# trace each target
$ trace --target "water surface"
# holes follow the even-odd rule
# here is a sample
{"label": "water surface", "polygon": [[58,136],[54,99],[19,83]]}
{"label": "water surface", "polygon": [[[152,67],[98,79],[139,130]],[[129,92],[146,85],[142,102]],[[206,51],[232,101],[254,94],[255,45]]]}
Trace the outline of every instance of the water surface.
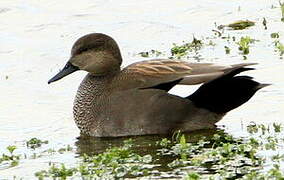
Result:
{"label": "water surface", "polygon": [[[274,84],[260,91],[246,104],[228,114],[218,125],[224,125],[227,132],[240,136],[245,134],[244,126],[252,121],[260,123],[284,122],[284,75],[284,61],[275,50],[270,34],[276,32],[280,33],[280,39],[284,44],[284,23],[280,21],[281,17],[281,12],[277,1],[253,0],[220,1],[206,0],[195,1],[129,0],[90,0],[76,1],[34,0],[25,1],[19,0],[0,0],[0,18],[1,22],[0,33],[1,40],[0,53],[1,60],[0,71],[0,97],[1,101],[0,122],[0,152],[4,152],[7,145],[17,145],[17,153],[32,153],[25,148],[25,141],[33,137],[49,140],[49,144],[43,147],[41,151],[50,148],[58,149],[68,144],[78,147],[78,153],[82,147],[82,143],[76,139],[79,135],[79,131],[73,121],[72,112],[72,104],[78,85],[86,72],[77,72],[49,86],[46,81],[61,69],[69,57],[71,46],[76,39],[88,33],[101,32],[109,35],[115,38],[120,46],[124,60],[124,65],[144,59],[134,55],[139,52],[154,49],[165,51],[169,50],[173,43],[180,43],[184,40],[191,42],[193,35],[206,41],[206,37],[215,37],[211,29],[216,29],[215,25],[226,24],[242,19],[248,19],[256,22],[256,26],[240,31],[233,31],[227,30],[223,33],[238,38],[244,36],[249,36],[260,41],[253,44],[245,62],[258,62],[257,71],[247,73],[262,82]],[[21,160],[19,167],[0,169],[1,178],[11,179],[14,175],[28,179],[34,178],[33,173],[47,167],[49,162],[62,162],[75,163],[77,155],[74,151],[60,156]],[[237,63],[244,62],[235,42],[226,42],[217,38],[212,40],[217,44],[202,49],[196,58],[196,54],[191,54],[191,61],[230,63]],[[112,139],[105,143],[95,140],[89,142],[94,152],[100,152],[110,144],[116,144],[120,140]],[[191,93],[197,87],[189,87],[182,86],[175,88],[172,92],[183,96]],[[264,30],[262,22],[264,16],[267,21],[268,30]],[[232,48],[230,55],[225,54],[224,45]],[[142,141],[153,141],[157,138],[147,136]]]}

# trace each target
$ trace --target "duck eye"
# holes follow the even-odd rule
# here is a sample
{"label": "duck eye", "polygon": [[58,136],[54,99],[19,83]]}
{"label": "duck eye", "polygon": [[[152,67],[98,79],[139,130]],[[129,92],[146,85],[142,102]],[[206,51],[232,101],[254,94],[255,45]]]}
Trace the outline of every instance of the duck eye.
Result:
{"label": "duck eye", "polygon": [[78,49],[76,54],[82,54],[82,53],[87,51],[91,49],[87,47],[83,47],[83,48]]}

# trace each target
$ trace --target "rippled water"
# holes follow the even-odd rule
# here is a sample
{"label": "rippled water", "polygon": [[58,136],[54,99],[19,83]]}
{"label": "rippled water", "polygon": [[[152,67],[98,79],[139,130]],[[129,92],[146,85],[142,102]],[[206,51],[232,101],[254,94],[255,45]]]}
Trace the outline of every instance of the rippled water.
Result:
{"label": "rippled water", "polygon": [[[81,36],[93,32],[102,32],[110,35],[118,41],[124,58],[124,65],[144,59],[133,55],[139,52],[152,49],[162,50],[168,50],[174,42],[181,42],[185,40],[191,40],[193,35],[200,39],[214,36],[211,29],[216,29],[215,24],[227,24],[242,19],[248,19],[256,22],[256,26],[240,31],[225,31],[225,34],[238,37],[247,35],[260,41],[252,45],[247,62],[258,62],[257,71],[249,72],[259,81],[274,84],[258,92],[248,103],[234,111],[230,112],[219,124],[224,125],[226,130],[235,135],[240,135],[244,134],[243,127],[251,121],[263,123],[284,122],[284,75],[284,61],[275,50],[270,34],[278,31],[283,44],[284,42],[284,23],[280,21],[281,17],[278,1],[252,0],[222,1],[204,0],[196,1],[130,0],[87,0],[79,1],[31,0],[27,1],[17,0],[0,0],[0,18],[1,22],[0,31],[1,42],[0,51],[0,96],[1,102],[0,109],[0,152],[4,152],[6,146],[16,144],[18,153],[27,153],[24,141],[34,137],[49,140],[49,144],[45,148],[59,148],[67,144],[81,144],[77,139],[79,132],[72,119],[72,104],[78,86],[85,72],[75,73],[57,83],[48,86],[46,81],[62,68],[69,56],[71,47],[74,41]],[[72,163],[76,161],[74,153],[68,153],[63,156],[57,157],[45,157],[37,159],[26,159],[20,162],[19,166],[7,169],[0,169],[0,178],[10,178],[14,175],[28,179],[34,178],[33,173],[48,166],[49,161]],[[205,61],[227,63],[239,63],[244,61],[237,48],[233,43],[212,39],[217,45],[213,47],[206,47],[199,52],[198,61]],[[195,87],[186,87],[182,86],[177,88],[172,92],[183,95],[190,94]],[[91,142],[97,145],[95,151],[103,150],[105,145],[117,143],[115,139],[105,143]],[[225,45],[230,46],[232,50],[231,54],[227,55],[224,50]],[[264,16],[267,21],[268,30],[264,30],[262,22]],[[151,141],[151,137],[146,137],[144,141]]]}

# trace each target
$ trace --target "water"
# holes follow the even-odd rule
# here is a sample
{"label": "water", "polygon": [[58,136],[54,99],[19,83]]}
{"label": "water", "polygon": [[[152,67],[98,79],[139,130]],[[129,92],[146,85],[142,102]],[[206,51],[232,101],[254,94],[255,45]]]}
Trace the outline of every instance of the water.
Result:
{"label": "water", "polygon": [[[42,149],[54,148],[58,149],[68,144],[78,146],[79,131],[73,122],[72,113],[72,104],[78,85],[86,72],[77,72],[52,85],[48,85],[47,81],[62,68],[69,57],[71,47],[74,41],[81,36],[93,32],[102,32],[111,36],[116,39],[121,49],[124,60],[124,65],[144,59],[133,55],[139,52],[152,49],[162,50],[168,50],[174,42],[178,43],[184,40],[191,40],[193,35],[199,38],[214,37],[212,29],[216,29],[215,24],[227,24],[241,19],[255,21],[256,26],[240,31],[232,31],[226,30],[225,34],[238,37],[247,35],[260,41],[252,45],[248,59],[244,62],[258,62],[257,71],[249,72],[259,81],[274,84],[260,91],[246,104],[228,114],[218,125],[225,125],[226,131],[238,136],[245,134],[243,127],[251,121],[261,123],[284,122],[284,79],[283,75],[284,67],[284,61],[275,50],[270,34],[278,31],[281,39],[284,44],[284,23],[280,21],[281,13],[277,0],[273,1],[257,0],[218,1],[208,0],[193,1],[131,0],[86,0],[75,2],[64,0],[59,2],[54,0],[31,0],[27,1],[17,0],[0,0],[0,18],[1,22],[0,33],[1,40],[0,53],[0,82],[1,86],[0,93],[1,104],[0,119],[0,152],[4,152],[6,146],[15,144],[18,148],[15,152],[30,154],[25,147],[25,141],[33,137],[49,140],[49,144]],[[34,178],[33,173],[48,166],[49,161],[66,162],[70,163],[75,162],[76,153],[72,152],[58,157],[46,157],[35,159],[24,159],[17,167],[0,170],[1,178],[11,178],[15,175],[27,179]],[[227,63],[239,63],[244,61],[234,42],[228,42],[218,39],[212,39],[217,45],[204,48],[199,53],[199,60],[203,61]],[[191,93],[196,87],[181,87],[174,88],[173,93],[184,95]],[[232,47],[231,54],[225,55],[224,45]],[[267,21],[268,30],[264,30],[262,23],[263,16]],[[105,143],[97,143],[98,151],[104,149]],[[114,139],[108,143],[115,144],[118,140]],[[149,141],[153,138],[149,137],[143,139]]]}

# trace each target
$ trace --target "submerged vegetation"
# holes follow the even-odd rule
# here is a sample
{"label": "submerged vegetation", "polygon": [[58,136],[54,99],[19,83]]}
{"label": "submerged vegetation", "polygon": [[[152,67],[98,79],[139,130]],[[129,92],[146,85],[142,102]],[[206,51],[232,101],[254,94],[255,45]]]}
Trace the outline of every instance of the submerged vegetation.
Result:
{"label": "submerged vegetation", "polygon": [[[282,171],[284,158],[283,147],[284,142],[283,135],[283,128],[282,124],[276,123],[269,125],[251,123],[247,127],[247,131],[250,135],[244,138],[231,136],[220,129],[211,136],[197,136],[193,134],[182,134],[178,132],[170,139],[166,138],[162,138],[153,144],[147,144],[153,148],[153,153],[137,151],[139,148],[132,139],[127,140],[120,146],[115,146],[107,149],[101,153],[95,154],[82,154],[77,158],[78,162],[74,165],[57,162],[50,162],[48,169],[35,172],[34,175],[40,180],[48,178],[59,179],[77,178],[84,179],[98,179],[102,178],[107,179],[130,178],[140,177],[153,178],[169,177],[182,178],[190,180],[203,179],[283,179],[284,175]],[[5,162],[11,163],[10,167],[18,164],[21,156],[19,155],[14,155],[15,146],[10,146],[7,148],[9,155],[3,154],[1,158],[1,164]],[[262,153],[268,151],[273,152],[268,154]],[[63,151],[57,151],[59,154]]]}

